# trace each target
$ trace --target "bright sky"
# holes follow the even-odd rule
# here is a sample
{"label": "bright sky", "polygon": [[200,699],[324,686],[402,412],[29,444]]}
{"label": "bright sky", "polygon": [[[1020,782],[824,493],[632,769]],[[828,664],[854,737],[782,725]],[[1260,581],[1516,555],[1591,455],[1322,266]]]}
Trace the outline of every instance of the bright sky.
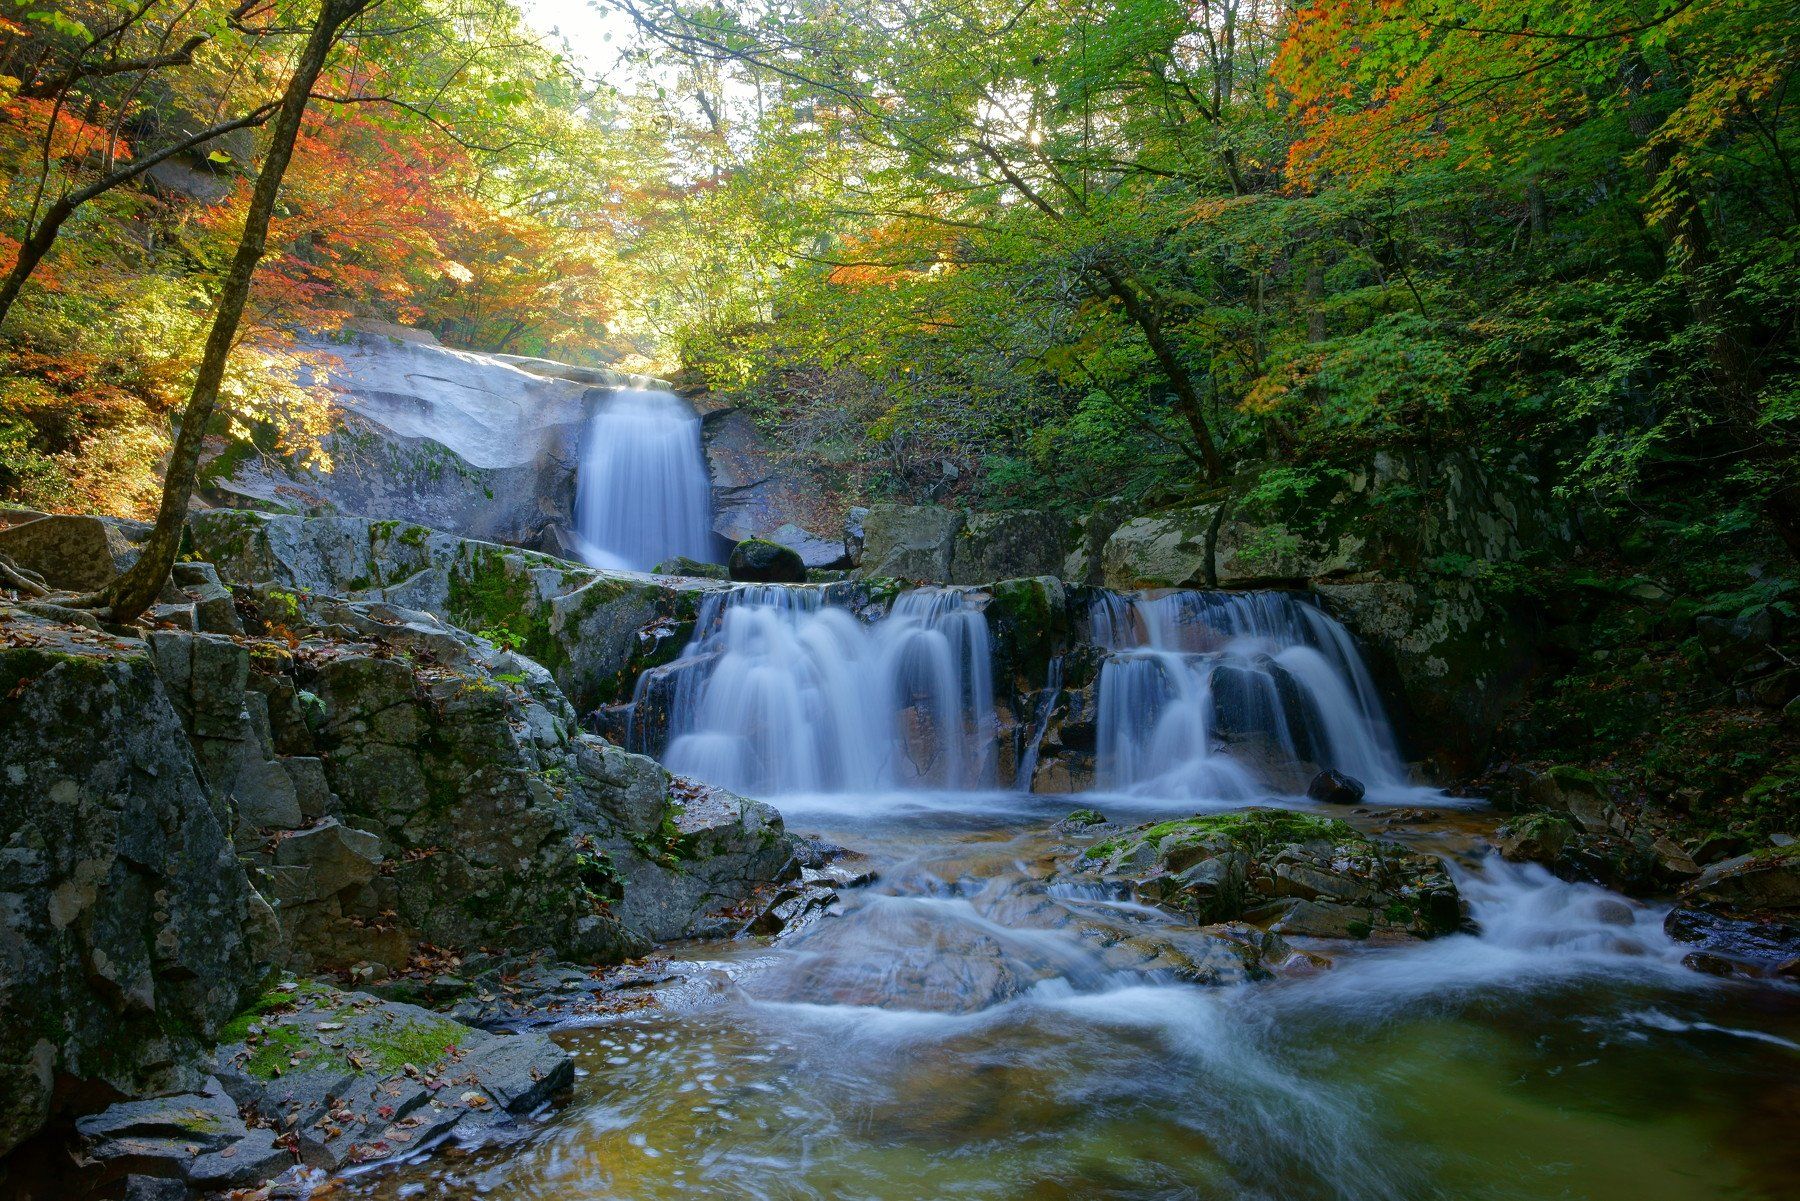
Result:
{"label": "bright sky", "polygon": [[603,72],[612,65],[618,52],[628,39],[632,24],[628,17],[602,0],[518,0],[527,20],[532,27],[545,33],[559,33],[568,44],[582,67],[591,72]]}

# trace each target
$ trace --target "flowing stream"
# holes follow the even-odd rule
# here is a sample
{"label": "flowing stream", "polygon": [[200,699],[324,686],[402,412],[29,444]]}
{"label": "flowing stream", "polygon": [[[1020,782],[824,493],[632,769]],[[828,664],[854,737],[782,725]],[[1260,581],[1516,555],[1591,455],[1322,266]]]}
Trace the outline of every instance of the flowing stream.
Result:
{"label": "flowing stream", "polygon": [[588,564],[607,569],[648,570],[671,557],[684,556],[705,562],[712,558],[710,481],[701,440],[699,418],[685,402],[669,392],[625,389],[605,398],[586,427],[577,477],[575,531]]}
{"label": "flowing stream", "polygon": [[[681,770],[773,798],[793,828],[862,853],[876,883],[842,892],[835,911],[778,943],[746,938],[679,948],[668,967],[679,983],[666,1005],[557,1035],[579,1056],[575,1100],[516,1141],[455,1151],[351,1183],[368,1196],[647,1200],[678,1197],[1013,1201],[1110,1198],[1682,1201],[1781,1197],[1800,1172],[1800,1010],[1793,990],[1720,981],[1685,969],[1656,909],[1483,855],[1491,817],[1411,788],[1370,678],[1343,628],[1295,597],[1101,597],[1091,637],[1107,651],[1099,683],[1103,793],[1058,798],[993,787],[994,683],[981,595],[948,588],[903,594],[880,621],[861,620],[824,589],[754,589],[717,598],[684,657],[640,690],[640,737]],[[1148,968],[1150,946],[1217,954],[1203,933],[1164,911],[1058,881],[1053,865],[1105,832],[1057,832],[1055,819],[1091,803],[1120,825],[1251,802],[1306,806],[1268,766],[1284,757],[1366,774],[1374,803],[1333,814],[1448,860],[1477,929],[1426,942],[1299,941],[1331,962],[1263,982],[1197,986]]]}

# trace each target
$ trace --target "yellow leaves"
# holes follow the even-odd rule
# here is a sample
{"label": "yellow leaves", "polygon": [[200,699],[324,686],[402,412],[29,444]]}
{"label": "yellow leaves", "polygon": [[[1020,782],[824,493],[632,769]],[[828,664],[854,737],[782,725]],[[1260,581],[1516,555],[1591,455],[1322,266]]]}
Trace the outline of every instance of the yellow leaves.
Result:
{"label": "yellow leaves", "polygon": [[300,350],[268,345],[240,345],[233,353],[221,391],[221,406],[226,414],[230,437],[249,444],[259,424],[274,428],[277,450],[321,471],[331,471],[332,461],[322,442],[338,422],[334,393],[328,385],[330,369],[340,361],[335,356],[317,350]]}

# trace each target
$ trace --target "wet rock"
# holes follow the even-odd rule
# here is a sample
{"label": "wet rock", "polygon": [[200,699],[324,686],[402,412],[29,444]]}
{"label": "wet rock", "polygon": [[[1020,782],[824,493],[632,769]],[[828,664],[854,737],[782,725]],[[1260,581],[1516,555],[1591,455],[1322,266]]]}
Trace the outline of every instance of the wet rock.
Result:
{"label": "wet rock", "polygon": [[801,879],[803,883],[817,884],[834,889],[851,889],[869,886],[878,879],[878,873],[871,867],[853,860],[849,862],[832,862],[820,868],[802,868]]}
{"label": "wet rock", "polygon": [[798,885],[776,890],[771,903],[747,925],[748,932],[769,936],[790,936],[796,934],[837,909],[838,899],[836,887],[823,882],[815,883],[803,881]]}
{"label": "wet rock", "polygon": [[331,1170],[410,1154],[446,1134],[466,1135],[506,1124],[541,1107],[568,1089],[574,1077],[570,1056],[538,1034],[500,1035],[472,1028],[417,1007],[318,985],[303,984],[267,997],[260,1008],[239,1018],[216,1053],[214,1067],[235,1103],[291,1141],[302,1163]]}
{"label": "wet rock", "polygon": [[678,556],[657,564],[653,569],[653,574],[724,580],[730,579],[729,571],[726,565],[702,562],[683,556]]}
{"label": "wet rock", "polygon": [[1376,927],[1377,916],[1374,910],[1325,901],[1300,901],[1271,924],[1270,930],[1282,934],[1321,938],[1366,939]]}
{"label": "wet rock", "polygon": [[167,1195],[186,1199],[190,1190],[207,1191],[257,1184],[278,1174],[294,1161],[292,1153],[278,1143],[273,1130],[247,1127],[235,1103],[216,1078],[209,1078],[199,1093],[173,1095],[115,1104],[101,1113],[78,1119],[79,1157],[96,1172],[92,1184],[97,1192],[118,1178],[136,1178],[135,1188],[139,1196]]}
{"label": "wet rock", "polygon": [[733,581],[764,583],[804,583],[806,579],[806,566],[800,554],[792,549],[774,542],[761,539],[747,539],[736,546],[731,555],[728,574]]}
{"label": "wet rock", "polygon": [[1052,829],[1062,835],[1081,833],[1107,824],[1105,816],[1096,809],[1085,808],[1075,810],[1054,824]]}
{"label": "wet rock", "polygon": [[1284,933],[1305,933],[1320,937],[1365,937],[1374,929],[1427,937],[1457,930],[1464,920],[1463,904],[1447,871],[1435,858],[1364,837],[1343,822],[1284,810],[1251,809],[1146,826],[1090,847],[1073,865],[1076,872],[1102,881],[1126,884],[1138,898],[1205,923],[1253,916]]}
{"label": "wet rock", "polygon": [[1326,769],[1316,774],[1308,784],[1305,794],[1311,799],[1324,803],[1352,805],[1360,803],[1365,795],[1365,787],[1362,782],[1335,769]]}
{"label": "wet rock", "polygon": [[1800,919],[1791,911],[1740,911],[1717,907],[1682,905],[1671,910],[1664,924],[1665,931],[1673,940],[1697,947],[1683,959],[1688,966],[1708,974],[1782,978],[1800,980]]}

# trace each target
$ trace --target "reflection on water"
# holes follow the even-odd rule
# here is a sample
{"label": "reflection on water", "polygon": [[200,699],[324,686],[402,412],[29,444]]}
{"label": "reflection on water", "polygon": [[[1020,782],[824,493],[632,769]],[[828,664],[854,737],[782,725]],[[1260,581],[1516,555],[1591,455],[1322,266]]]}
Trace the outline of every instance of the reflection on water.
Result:
{"label": "reflection on water", "polygon": [[1164,914],[1045,887],[1043,864],[1054,845],[1042,799],[908,796],[903,809],[813,798],[793,823],[873,853],[883,866],[879,884],[847,896],[842,914],[775,948],[721,945],[700,954],[736,960],[736,985],[684,1011],[632,1016],[562,1036],[583,1069],[574,1101],[525,1142],[453,1154],[357,1181],[356,1190],[381,1197],[890,1199],[1257,1198],[1286,1201],[1414,1198],[1652,1200],[1793,1197],[1800,1172],[1794,1121],[1800,1114],[1800,1010],[1790,989],[1727,984],[1684,971],[1655,910],[1504,863],[1461,864],[1455,869],[1483,932],[1401,947],[1327,946],[1332,969],[1260,984],[1203,988],[1132,969],[1131,939],[1195,937]]}

